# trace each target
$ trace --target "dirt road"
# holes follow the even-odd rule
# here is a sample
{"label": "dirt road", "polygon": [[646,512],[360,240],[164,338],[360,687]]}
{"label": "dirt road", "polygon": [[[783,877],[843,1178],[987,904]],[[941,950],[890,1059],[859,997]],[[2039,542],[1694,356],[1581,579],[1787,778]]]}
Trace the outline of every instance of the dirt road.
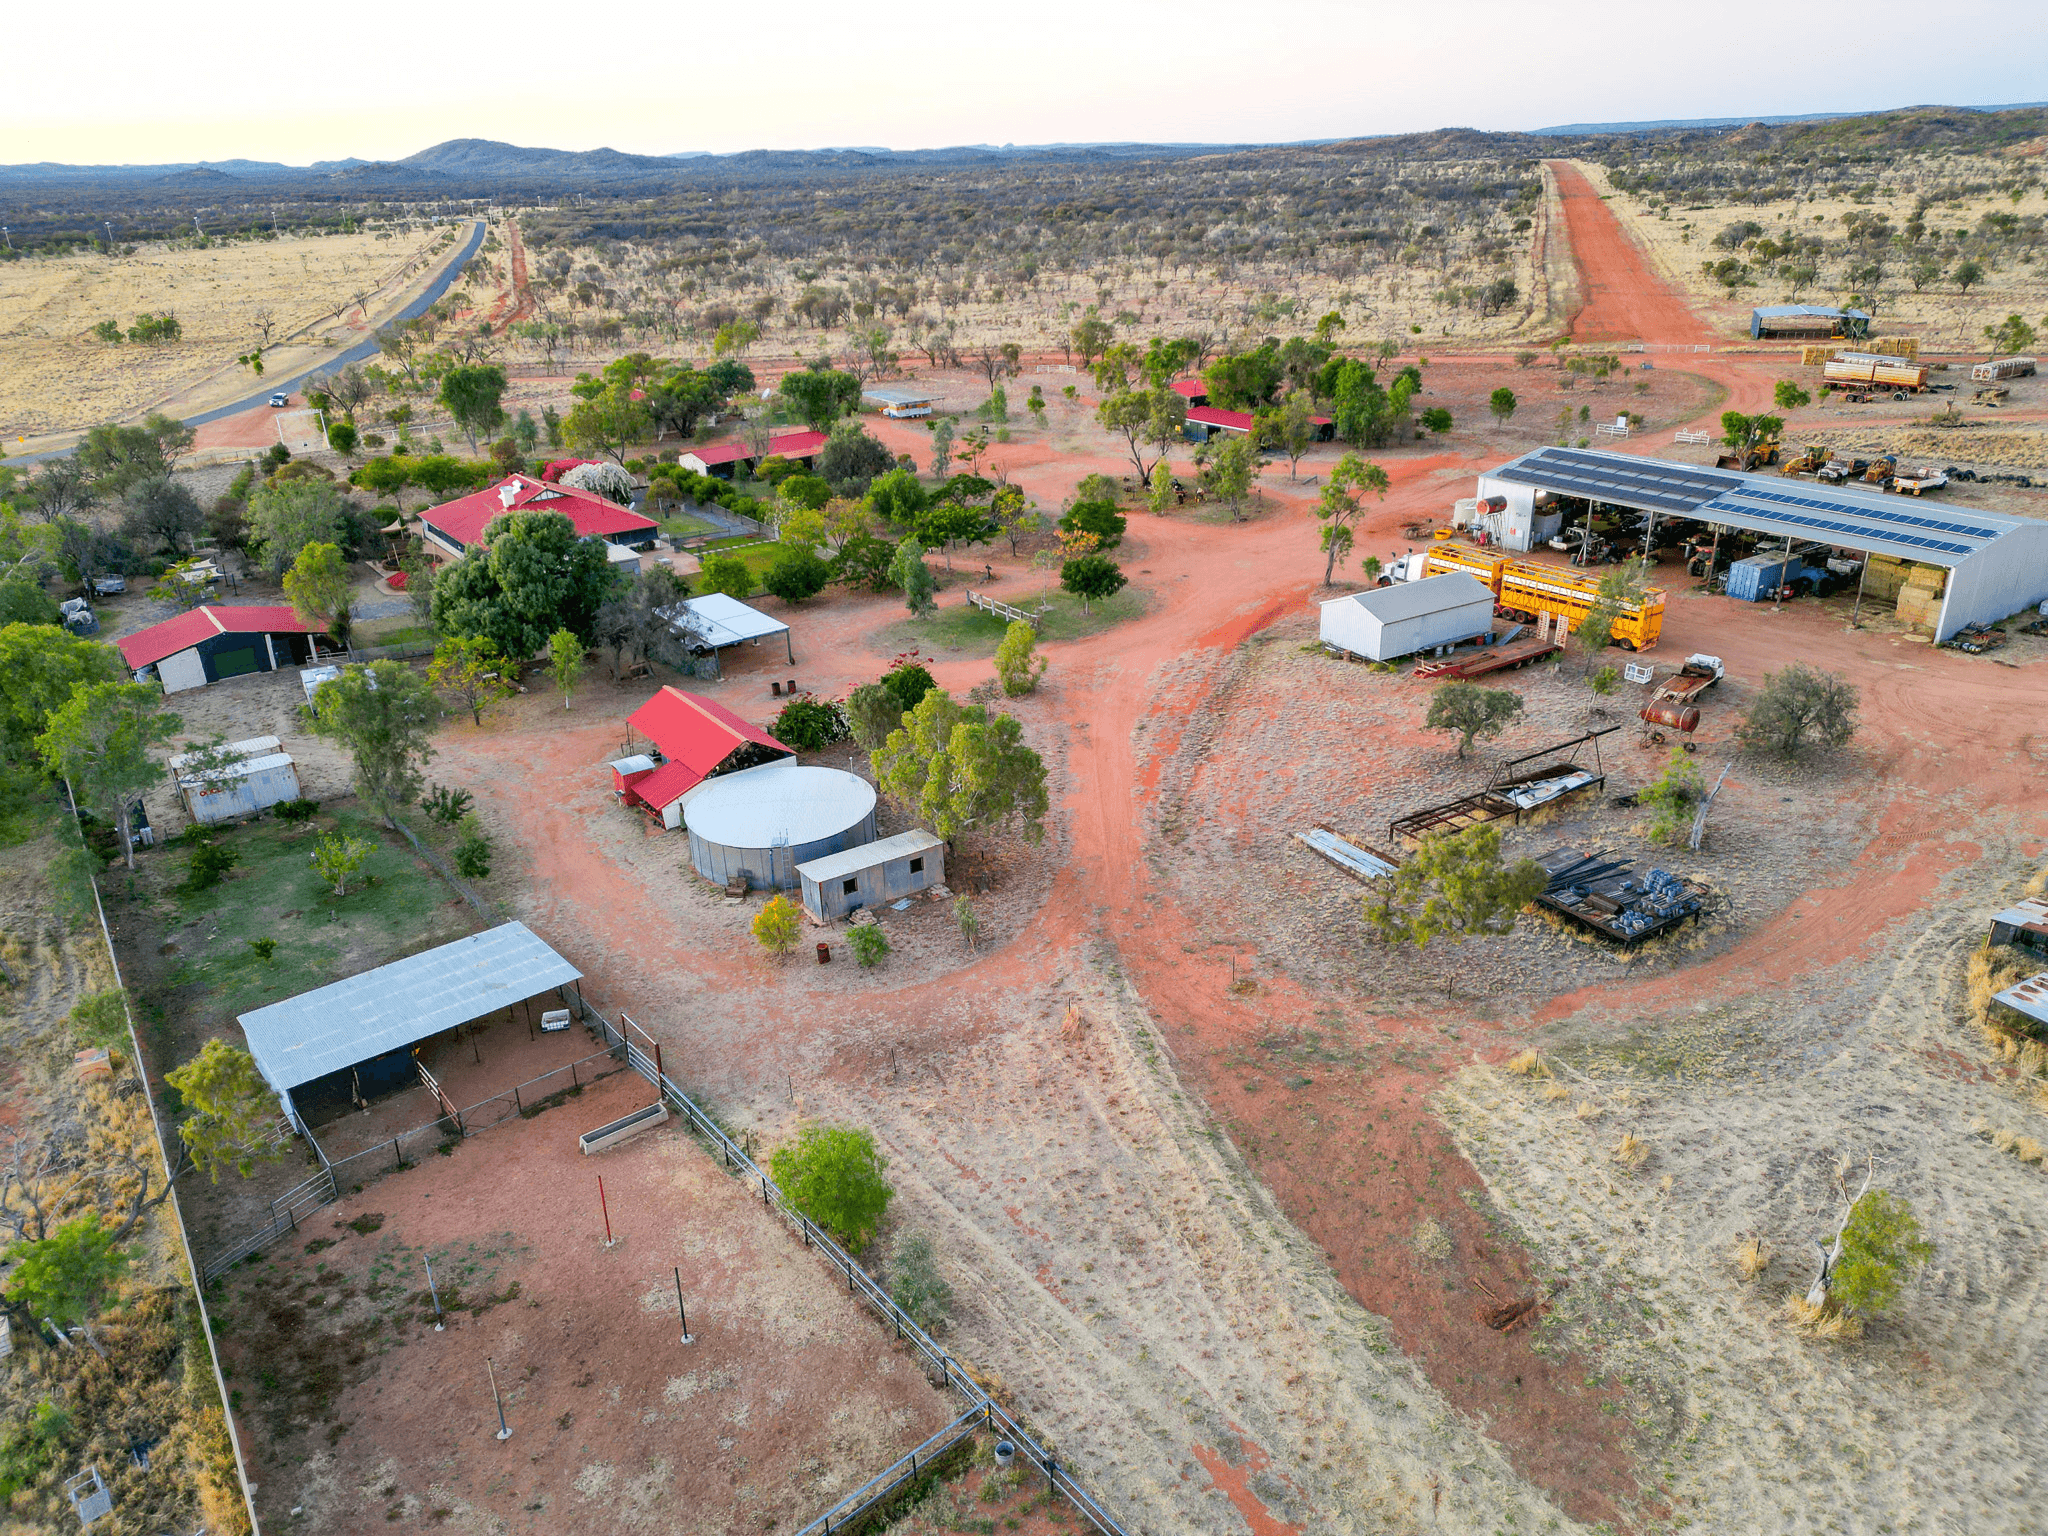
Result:
{"label": "dirt road", "polygon": [[1661,343],[1708,343],[1715,338],[1682,297],[1657,279],[1640,247],[1623,230],[1590,182],[1568,161],[1548,161],[1563,202],[1571,249],[1578,273],[1581,307],[1569,319],[1569,335],[1577,342],[1638,341]]}

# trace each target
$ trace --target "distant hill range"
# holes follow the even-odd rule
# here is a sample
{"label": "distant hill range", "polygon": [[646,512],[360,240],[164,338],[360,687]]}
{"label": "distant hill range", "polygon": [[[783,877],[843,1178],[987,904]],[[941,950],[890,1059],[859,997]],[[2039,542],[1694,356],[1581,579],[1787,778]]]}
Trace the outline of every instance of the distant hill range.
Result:
{"label": "distant hill range", "polygon": [[394,162],[348,158],[301,166],[249,159],[149,165],[71,165],[48,162],[0,166],[0,199],[154,189],[183,202],[215,191],[225,197],[293,194],[323,202],[381,196],[439,198],[581,191],[604,195],[650,195],[695,187],[946,168],[1001,167],[1035,163],[1084,165],[1213,156],[1353,153],[1438,160],[1472,155],[1597,153],[1617,136],[1677,141],[1696,136],[1757,149],[1807,145],[1865,152],[1940,146],[1979,151],[2030,145],[2048,135],[2048,103],[1992,107],[1916,107],[1869,113],[1564,125],[1514,134],[1453,127],[1425,133],[1269,145],[1168,143],[982,144],[902,151],[871,147],[638,155],[607,148],[573,151],[519,146],[483,139],[453,139]]}

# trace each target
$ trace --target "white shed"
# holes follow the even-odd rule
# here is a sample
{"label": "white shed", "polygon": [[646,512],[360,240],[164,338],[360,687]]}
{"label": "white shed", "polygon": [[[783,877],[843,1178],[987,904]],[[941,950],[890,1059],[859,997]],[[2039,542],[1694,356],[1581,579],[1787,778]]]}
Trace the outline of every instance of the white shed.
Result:
{"label": "white shed", "polygon": [[279,738],[268,736],[227,743],[222,753],[233,760],[210,769],[194,765],[197,754],[185,754],[171,758],[168,765],[176,777],[181,799],[196,823],[211,824],[253,815],[272,805],[301,797],[292,757],[282,751]]}
{"label": "white shed", "polygon": [[1451,572],[1368,590],[1321,602],[1320,638],[1329,647],[1383,662],[1486,635],[1494,628],[1494,597],[1488,585],[1464,572]]}

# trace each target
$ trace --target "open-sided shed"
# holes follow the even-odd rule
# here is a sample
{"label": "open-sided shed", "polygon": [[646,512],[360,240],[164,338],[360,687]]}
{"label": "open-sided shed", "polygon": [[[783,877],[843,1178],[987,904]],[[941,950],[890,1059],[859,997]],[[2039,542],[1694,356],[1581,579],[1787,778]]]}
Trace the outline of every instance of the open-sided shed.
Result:
{"label": "open-sided shed", "polygon": [[360,1101],[417,1082],[416,1047],[434,1036],[549,992],[566,1001],[582,973],[516,920],[238,1016],[256,1067],[278,1096],[286,1116],[303,1130],[306,1112],[314,1103]]}

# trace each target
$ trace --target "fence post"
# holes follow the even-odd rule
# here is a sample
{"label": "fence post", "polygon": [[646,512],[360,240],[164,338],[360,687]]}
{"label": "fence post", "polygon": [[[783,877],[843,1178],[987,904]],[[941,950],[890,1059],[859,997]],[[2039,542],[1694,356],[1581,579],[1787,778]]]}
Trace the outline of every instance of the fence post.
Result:
{"label": "fence post", "polygon": [[402,1153],[400,1151],[398,1138],[394,1137],[392,1141],[394,1152],[394,1159],[395,1169],[403,1167]]}
{"label": "fence post", "polygon": [[577,1076],[577,1063],[571,1062],[572,1082],[572,1087],[580,1087],[580,1083]]}
{"label": "fence post", "polygon": [[515,1111],[523,1114],[523,1105],[520,1100],[517,1085],[512,1090],[515,1101]]}

